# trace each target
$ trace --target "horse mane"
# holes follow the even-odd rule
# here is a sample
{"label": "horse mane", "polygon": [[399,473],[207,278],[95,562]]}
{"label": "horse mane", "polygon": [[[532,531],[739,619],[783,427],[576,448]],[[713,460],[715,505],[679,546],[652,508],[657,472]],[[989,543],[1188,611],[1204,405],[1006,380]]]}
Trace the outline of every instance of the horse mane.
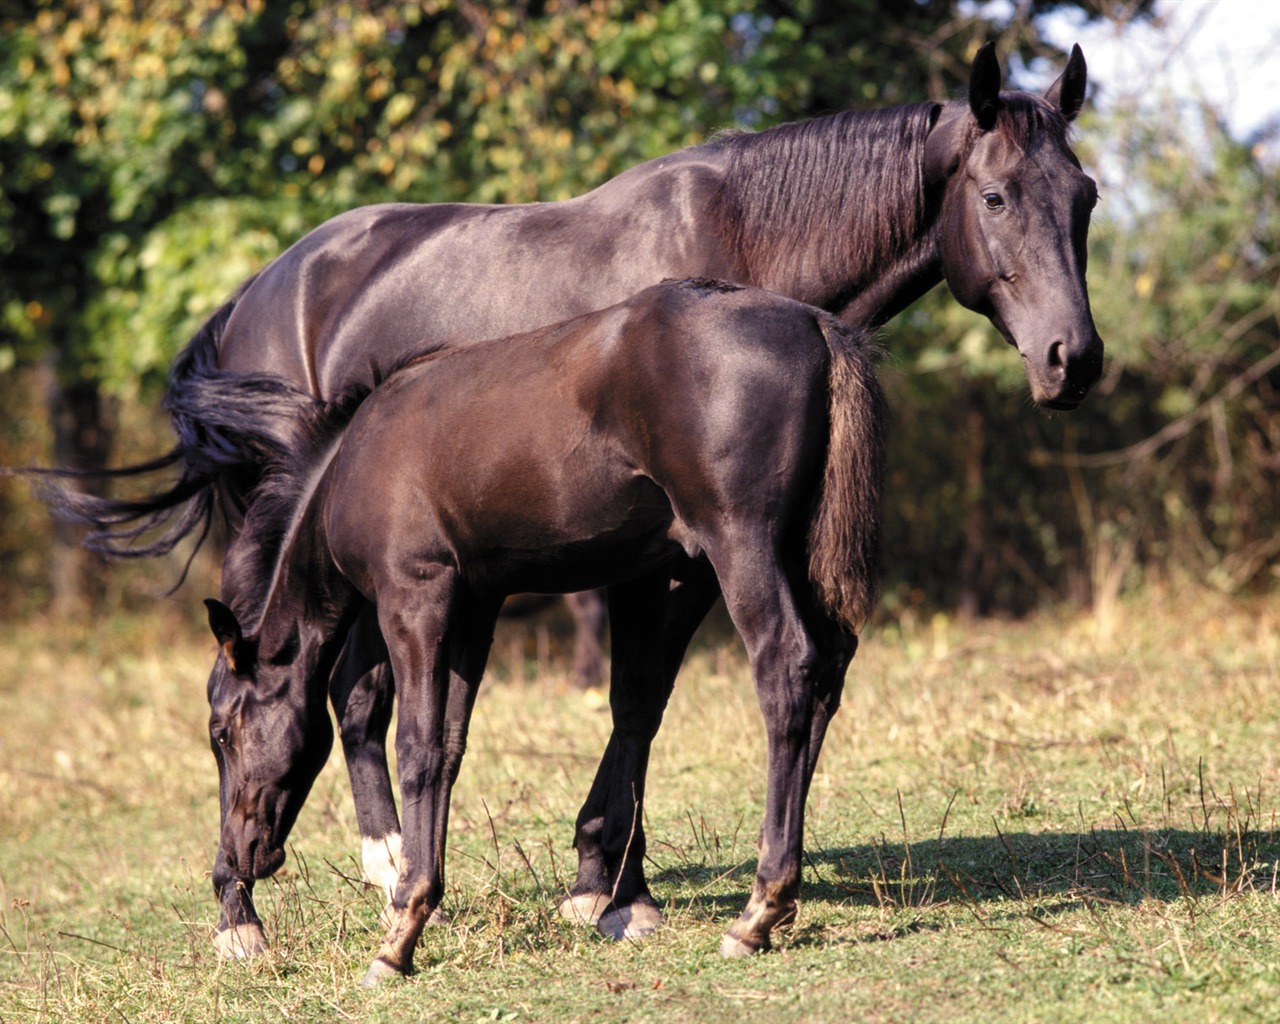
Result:
{"label": "horse mane", "polygon": [[349,425],[362,403],[401,370],[448,352],[444,343],[409,354],[392,364],[385,373],[374,373],[372,383],[357,382],[329,402],[294,389],[298,408],[287,444],[264,453],[261,478],[250,494],[248,510],[242,528],[228,549],[223,568],[223,591],[237,595],[236,614],[246,635],[257,636],[271,599],[310,512],[315,492]]}
{"label": "horse mane", "polygon": [[[737,254],[747,281],[835,312],[890,266],[909,255],[935,214],[926,193],[923,156],[925,143],[943,108],[941,103],[924,102],[870,111],[852,111],[780,125],[760,132],[729,130],[712,139],[727,151],[727,167],[710,205],[729,250]],[[1045,138],[1067,145],[1071,125],[1053,105],[1034,95],[1015,91],[1001,94],[1001,107],[995,129],[1025,152]],[[981,132],[975,121],[963,143],[965,159]]]}
{"label": "horse mane", "polygon": [[[926,213],[922,159],[924,143],[940,105],[932,102],[870,111],[852,111],[781,125],[756,133],[734,129],[714,137],[728,152],[727,169],[711,206],[731,251],[738,253],[750,281],[822,307],[838,293],[848,291],[903,254],[918,235]],[[816,290],[798,287],[805,279],[823,282]]]}

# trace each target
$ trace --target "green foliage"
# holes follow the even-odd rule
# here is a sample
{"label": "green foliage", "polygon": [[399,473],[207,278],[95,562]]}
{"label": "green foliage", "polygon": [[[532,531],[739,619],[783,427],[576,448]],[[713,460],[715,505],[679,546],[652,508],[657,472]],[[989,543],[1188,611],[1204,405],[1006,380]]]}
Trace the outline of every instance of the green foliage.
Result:
{"label": "green foliage", "polygon": [[[1005,9],[944,1],[886,6],[871,0],[604,0],[369,2],[221,0],[201,5],[94,2],[0,12],[0,374],[45,362],[65,381],[95,381],[127,401],[154,402],[174,353],[238,283],[318,222],[353,205],[390,200],[522,202],[578,195],[637,162],[702,140],[727,125],[760,127],[825,111],[957,94],[978,41],[994,36],[1012,71],[1056,69],[1061,59],[1039,40],[1036,18],[1053,9],[1097,17],[1105,5],[1036,2]],[[927,603],[1022,610],[1045,601],[1113,596],[1134,574],[1175,565],[1227,589],[1264,581],[1280,547],[1273,482],[1280,455],[1276,368],[1267,364],[1278,337],[1277,168],[1228,136],[1209,110],[1199,118],[1171,109],[1163,115],[1120,109],[1108,121],[1085,115],[1078,144],[1086,167],[1102,179],[1104,199],[1092,233],[1091,299],[1108,348],[1107,377],[1077,414],[1050,417],[1029,408],[1020,364],[990,325],[936,290],[886,329],[896,416],[887,541],[891,607]]]}
{"label": "green foliage", "polygon": [[[819,112],[945,94],[964,78],[967,58],[992,26],[951,3],[905,5],[892,20],[875,4],[606,0],[489,5],[466,1],[266,4],[261,0],[222,0],[200,5],[89,3],[4,17],[5,48],[0,54],[0,257],[0,340],[10,364],[53,350],[64,375],[99,378],[118,393],[161,378],[197,314],[219,304],[239,274],[260,265],[308,228],[345,208],[385,200],[512,202],[565,198],[589,189],[635,163],[702,140],[720,127],[762,125]],[[1001,31],[1007,49],[1034,53],[1033,4]],[[212,243],[205,260],[195,258],[201,240]]]}

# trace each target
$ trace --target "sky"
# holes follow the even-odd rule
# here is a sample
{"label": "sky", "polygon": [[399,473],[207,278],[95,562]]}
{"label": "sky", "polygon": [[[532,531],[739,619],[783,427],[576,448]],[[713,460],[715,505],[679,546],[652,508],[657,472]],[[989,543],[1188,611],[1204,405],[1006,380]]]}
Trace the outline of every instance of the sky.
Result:
{"label": "sky", "polygon": [[1094,100],[1103,104],[1161,86],[1188,100],[1208,99],[1225,115],[1234,135],[1243,140],[1268,124],[1280,131],[1280,3],[1275,0],[1159,0],[1155,8],[1161,25],[1121,28],[1111,25],[1081,26],[1062,16],[1041,23],[1053,41],[1066,46],[1079,41],[1086,56]]}

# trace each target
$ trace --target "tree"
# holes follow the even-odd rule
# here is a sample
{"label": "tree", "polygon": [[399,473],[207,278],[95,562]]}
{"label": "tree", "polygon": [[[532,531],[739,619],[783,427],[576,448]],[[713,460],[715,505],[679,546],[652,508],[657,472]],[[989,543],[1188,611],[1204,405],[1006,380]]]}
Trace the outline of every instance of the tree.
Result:
{"label": "tree", "polygon": [[[55,451],[61,464],[96,467],[110,458],[113,406],[153,398],[177,349],[237,283],[316,223],[350,206],[386,200],[519,202],[578,194],[639,161],[703,140],[722,126],[767,124],[832,110],[950,94],[962,84],[975,45],[993,33],[1022,62],[1049,52],[1036,36],[1035,17],[1060,3],[1022,3],[1006,21],[994,24],[982,9],[940,0],[889,7],[871,0],[735,0],[714,6],[695,0],[531,0],[505,5],[456,0],[346,2],[237,0],[184,4],[81,0],[50,8],[10,3],[0,9],[0,370],[43,362],[53,383]],[[60,592],[75,590],[68,572]]]}
{"label": "tree", "polygon": [[1184,110],[1169,101],[1162,111],[1120,110],[1099,140],[1112,155],[1114,179],[1141,184],[1116,191],[1116,202],[1098,237],[1096,260],[1103,269],[1097,304],[1117,338],[1105,387],[1117,416],[1111,425],[1098,424],[1088,452],[1065,451],[1051,457],[1073,470],[1094,536],[1086,538],[1090,550],[1128,549],[1136,563],[1174,568],[1229,592],[1264,579],[1280,548],[1275,513],[1280,497],[1275,471],[1280,461],[1280,170],[1266,159],[1266,138],[1235,140],[1212,107]]}

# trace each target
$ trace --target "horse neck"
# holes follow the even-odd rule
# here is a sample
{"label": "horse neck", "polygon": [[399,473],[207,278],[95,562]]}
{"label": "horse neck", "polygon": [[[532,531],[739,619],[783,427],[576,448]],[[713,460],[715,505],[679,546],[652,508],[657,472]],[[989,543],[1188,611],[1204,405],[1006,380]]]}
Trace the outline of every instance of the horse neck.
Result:
{"label": "horse neck", "polygon": [[826,308],[847,321],[878,326],[941,280],[935,201],[926,195],[923,165],[924,141],[941,106],[925,103],[878,111],[852,112],[782,126],[757,134],[730,135],[723,140],[728,150],[725,178],[714,204],[725,240],[736,253],[751,283]]}
{"label": "horse neck", "polygon": [[355,594],[343,585],[332,562],[314,555],[316,549],[327,551],[321,539],[309,535],[300,543],[290,543],[272,580],[253,633],[257,638],[260,664],[272,666],[269,670],[291,699],[315,709],[324,707],[327,699],[327,684],[356,608]]}
{"label": "horse neck", "polygon": [[340,622],[349,615],[352,598],[341,584],[324,535],[319,509],[328,467],[341,444],[340,423],[335,423],[333,434],[322,438],[310,458],[299,452],[300,464],[270,472],[256,491],[248,516],[228,551],[223,570],[223,592],[245,624],[245,632],[258,638],[261,657],[288,664],[299,682],[312,679],[337,652],[331,649],[340,641]]}

